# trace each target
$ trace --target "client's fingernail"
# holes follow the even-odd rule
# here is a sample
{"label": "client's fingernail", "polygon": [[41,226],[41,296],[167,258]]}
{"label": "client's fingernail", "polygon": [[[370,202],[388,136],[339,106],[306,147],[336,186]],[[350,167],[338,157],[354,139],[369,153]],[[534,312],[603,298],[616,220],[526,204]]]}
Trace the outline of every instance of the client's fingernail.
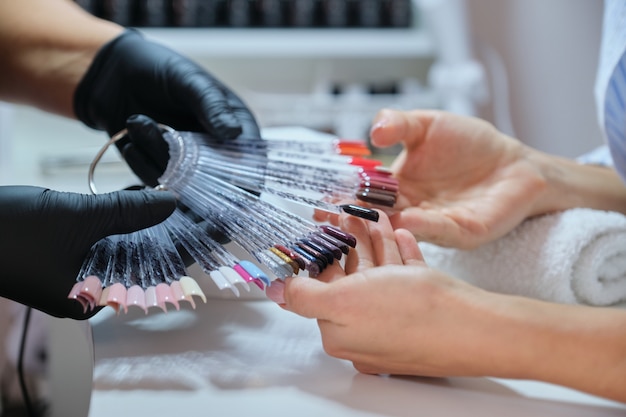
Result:
{"label": "client's fingernail", "polygon": [[370,136],[374,135],[378,132],[383,130],[385,127],[389,125],[389,123],[388,119],[383,119],[379,120],[371,126],[370,132]]}
{"label": "client's fingernail", "polygon": [[278,304],[285,304],[284,292],[285,286],[284,281],[277,279],[272,281],[270,285],[266,288],[266,294],[268,298]]}

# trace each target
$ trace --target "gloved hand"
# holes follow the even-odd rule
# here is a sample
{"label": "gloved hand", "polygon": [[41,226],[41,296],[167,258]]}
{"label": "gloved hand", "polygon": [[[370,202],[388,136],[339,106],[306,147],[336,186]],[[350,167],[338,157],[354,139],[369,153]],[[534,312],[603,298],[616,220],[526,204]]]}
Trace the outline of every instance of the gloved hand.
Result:
{"label": "gloved hand", "polygon": [[2,229],[0,236],[0,296],[5,297],[55,316],[86,320],[100,310],[84,312],[79,302],[66,298],[76,281],[80,268],[92,245],[100,239],[109,235],[128,233],[151,226],[165,220],[172,213],[176,206],[175,198],[171,193],[162,191],[125,191],[96,195],[59,192],[44,188],[28,186],[2,186],[0,190],[0,222]]}
{"label": "gloved hand", "polygon": [[74,109],[77,116],[82,122],[93,128],[106,130],[110,136],[124,128],[127,118],[134,114],[144,114],[159,122],[181,131],[203,131],[223,139],[232,139],[242,134],[258,138],[259,130],[253,115],[240,98],[201,67],[183,56],[163,46],[144,39],[138,31],[128,30],[101,48],[86,74],[77,87],[74,98]]}

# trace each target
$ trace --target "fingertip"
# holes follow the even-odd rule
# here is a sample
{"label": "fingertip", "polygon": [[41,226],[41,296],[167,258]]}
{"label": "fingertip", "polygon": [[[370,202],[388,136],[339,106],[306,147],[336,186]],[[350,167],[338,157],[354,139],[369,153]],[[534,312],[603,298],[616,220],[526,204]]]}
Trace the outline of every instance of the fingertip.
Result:
{"label": "fingertip", "polygon": [[148,121],[152,119],[145,115],[139,114],[134,114],[130,116],[129,116],[126,121],[127,125],[134,125],[141,124]]}
{"label": "fingertip", "polygon": [[326,211],[315,209],[312,216],[313,220],[320,223],[328,221],[330,217],[330,215]]}
{"label": "fingertip", "polygon": [[336,226],[345,231],[351,233],[360,232],[367,229],[367,220],[344,213],[336,217]]}
{"label": "fingertip", "polygon": [[[146,205],[145,209],[149,211],[150,215],[146,217],[146,221],[154,224],[162,222],[172,214],[176,207],[176,199],[173,193],[163,190],[158,191],[152,190],[141,190],[137,191],[123,191],[129,193],[142,193],[143,199]],[[144,207],[139,207],[140,211],[144,209]]]}
{"label": "fingertip", "polygon": [[374,117],[370,131],[370,137],[372,144],[378,147],[386,147],[391,146],[399,142],[401,139],[396,133],[397,129],[402,123],[402,119],[399,111],[388,109],[382,109]]}
{"label": "fingertip", "polygon": [[140,192],[144,193],[146,197],[146,202],[150,204],[159,205],[164,205],[168,206],[168,210],[170,209],[173,210],[176,206],[176,199],[175,195],[171,192],[167,190],[157,190],[159,191],[151,190],[141,190]]}
{"label": "fingertip", "polygon": [[403,228],[399,228],[393,231],[396,236],[397,241],[398,240],[402,240],[404,242],[416,243],[417,241],[415,237],[409,230]]}
{"label": "fingertip", "polygon": [[228,115],[223,114],[216,117],[212,118],[211,125],[209,131],[213,132],[219,140],[220,139],[231,140],[236,138],[242,134],[243,130],[241,125],[233,115],[228,116]]}
{"label": "fingertip", "polygon": [[367,226],[369,230],[377,229],[381,230],[388,229],[392,229],[389,218],[385,212],[380,209],[376,208],[374,209],[378,214],[378,220],[375,222],[366,222]]}
{"label": "fingertip", "polygon": [[409,231],[405,229],[395,229],[394,233],[401,258],[404,264],[413,264],[417,263],[422,264],[424,259],[415,236]]}
{"label": "fingertip", "polygon": [[398,111],[390,108],[382,108],[377,112],[372,121],[373,126],[380,125],[378,126],[384,127],[388,121],[393,119]]}
{"label": "fingertip", "polygon": [[155,136],[160,137],[161,133],[159,128],[156,122],[151,118],[145,115],[141,114],[135,114],[130,116],[126,120],[126,127],[127,127],[129,136],[132,138],[136,135],[139,137],[150,136]]}
{"label": "fingertip", "polygon": [[[139,155],[134,158],[139,158],[144,160],[143,165],[155,165],[150,169],[158,171],[156,178],[161,175],[168,163],[169,159],[169,146],[164,139],[162,130],[157,123],[152,118],[138,113],[127,118],[126,125],[129,140],[132,147]],[[141,172],[146,169],[141,166],[137,167],[133,164],[137,161],[129,161],[130,153],[127,145],[122,148],[122,154],[133,170],[137,170]]]}
{"label": "fingertip", "polygon": [[284,284],[283,296],[284,300],[284,308],[299,315],[309,318],[321,318],[324,301],[324,291],[327,284],[312,278],[300,277],[290,277],[285,279]]}
{"label": "fingertip", "polygon": [[373,145],[379,147],[386,147],[401,143],[408,147],[414,146],[422,141],[432,120],[437,116],[438,112],[430,110],[420,110],[404,111],[388,109],[383,109],[377,115],[374,120],[370,133],[370,138]]}
{"label": "fingertip", "polygon": [[135,175],[140,178],[143,183],[151,187],[155,187],[159,184],[158,180],[164,171],[158,168],[150,161],[146,158],[145,154],[138,150],[133,143],[127,143],[119,150],[122,156]]}
{"label": "fingertip", "polygon": [[285,285],[284,281],[279,279],[275,279],[277,280],[272,281],[270,285],[265,289],[266,296],[277,304],[280,305],[284,305],[285,303],[284,293]]}

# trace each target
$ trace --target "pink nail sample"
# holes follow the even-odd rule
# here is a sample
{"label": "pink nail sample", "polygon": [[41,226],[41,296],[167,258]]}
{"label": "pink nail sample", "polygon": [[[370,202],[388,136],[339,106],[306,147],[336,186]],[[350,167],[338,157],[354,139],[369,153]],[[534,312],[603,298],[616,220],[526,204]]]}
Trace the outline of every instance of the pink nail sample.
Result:
{"label": "pink nail sample", "polygon": [[242,266],[238,264],[232,267],[246,282],[251,282],[258,286],[263,291],[265,287],[263,282],[259,279],[254,277]]}
{"label": "pink nail sample", "polygon": [[129,307],[134,306],[141,308],[147,315],[148,310],[146,304],[145,295],[144,291],[142,287],[138,285],[134,285],[127,289],[127,298],[126,303]]}
{"label": "pink nail sample", "polygon": [[102,293],[102,283],[100,279],[94,275],[90,275],[83,280],[83,284],[81,288],[79,296],[85,299],[89,304],[92,310],[94,309],[99,301]]}
{"label": "pink nail sample", "polygon": [[70,292],[68,295],[68,298],[72,299],[76,299],[78,295],[79,294],[83,284],[83,281],[80,281],[75,283]]}
{"label": "pink nail sample", "polygon": [[171,304],[177,309],[175,310],[180,310],[179,302],[175,299],[170,287],[170,286],[164,283],[159,283],[156,287],[156,294],[159,305],[166,305],[167,302]]}
{"label": "pink nail sample", "polygon": [[243,267],[238,264],[237,264],[233,266],[233,270],[234,270],[242,277],[245,282],[252,282],[254,279]]}
{"label": "pink nail sample", "polygon": [[154,286],[148,286],[150,287],[146,288],[145,293],[146,304],[148,308],[152,307],[156,307],[160,308],[164,311],[167,312],[166,307],[164,304],[160,304],[156,293],[156,287]]}
{"label": "pink nail sample", "polygon": [[118,282],[110,286],[107,299],[107,305],[112,307],[118,314],[121,306],[126,314],[127,308],[126,302],[127,296],[127,291],[124,285]]}
{"label": "pink nail sample", "polygon": [[68,296],[69,299],[73,299],[77,301],[81,304],[83,308],[83,312],[86,312],[89,305],[88,301],[84,299],[84,298],[80,296],[80,291],[83,285],[83,281],[82,281],[75,283],[70,292]]}
{"label": "pink nail sample", "polygon": [[170,288],[173,295],[175,299],[179,301],[179,302],[186,301],[190,303],[193,309],[195,309],[195,303],[192,297],[185,294],[181,284],[179,281],[174,281],[170,284]]}

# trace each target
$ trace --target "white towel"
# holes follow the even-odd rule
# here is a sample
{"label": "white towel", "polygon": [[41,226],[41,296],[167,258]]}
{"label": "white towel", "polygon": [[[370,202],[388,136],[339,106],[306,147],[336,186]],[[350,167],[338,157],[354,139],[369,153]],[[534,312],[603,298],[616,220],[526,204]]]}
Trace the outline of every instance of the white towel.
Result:
{"label": "white towel", "polygon": [[426,243],[419,243],[426,261],[431,266],[489,291],[526,296],[555,302],[601,306],[615,305],[626,302],[626,216],[619,213],[585,209],[571,209],[561,212],[528,219],[507,235],[473,250],[463,250],[444,248]]}

